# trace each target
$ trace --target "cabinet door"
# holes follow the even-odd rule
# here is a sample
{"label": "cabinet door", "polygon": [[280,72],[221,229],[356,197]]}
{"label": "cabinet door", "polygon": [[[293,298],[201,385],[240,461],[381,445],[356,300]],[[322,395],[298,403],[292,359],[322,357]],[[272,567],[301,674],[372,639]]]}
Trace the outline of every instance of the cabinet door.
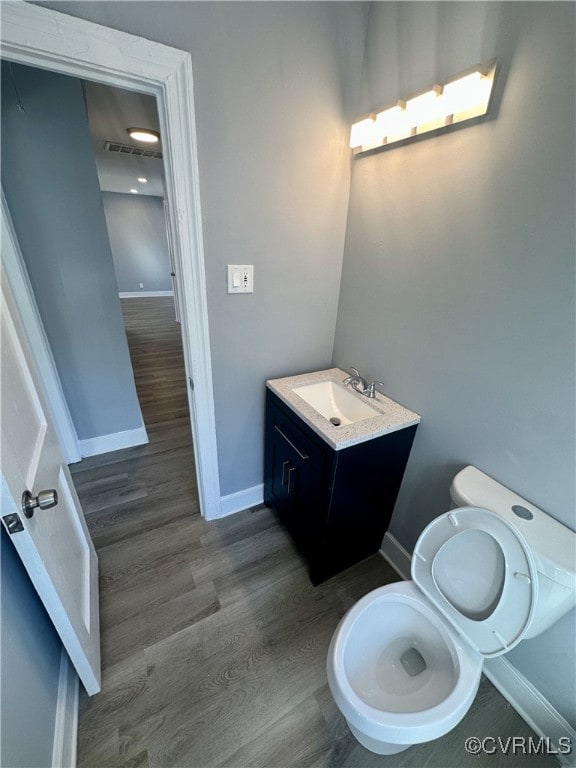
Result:
{"label": "cabinet door", "polygon": [[273,466],[272,475],[272,490],[275,501],[281,505],[288,503],[293,499],[296,491],[300,484],[298,481],[302,471],[306,471],[305,462],[309,460],[309,454],[300,453],[279,426],[275,425],[272,437]]}
{"label": "cabinet door", "polygon": [[317,544],[319,536],[325,525],[327,488],[325,463],[325,457],[321,449],[300,430],[297,425],[285,416],[278,408],[274,410],[269,449],[272,454],[271,486],[274,505],[284,525],[289,531],[300,550],[307,556]]}

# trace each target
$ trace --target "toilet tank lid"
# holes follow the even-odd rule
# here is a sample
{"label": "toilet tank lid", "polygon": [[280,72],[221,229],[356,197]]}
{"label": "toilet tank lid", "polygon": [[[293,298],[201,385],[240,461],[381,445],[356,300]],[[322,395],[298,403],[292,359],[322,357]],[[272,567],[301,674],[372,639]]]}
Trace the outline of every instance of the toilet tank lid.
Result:
{"label": "toilet tank lid", "polygon": [[[520,531],[531,549],[539,572],[561,585],[572,589],[576,589],[576,534],[570,529],[473,466],[467,466],[454,477],[450,490],[451,498],[457,506],[475,506],[490,510],[501,516]],[[522,517],[515,512],[513,508],[525,510],[532,516]]]}

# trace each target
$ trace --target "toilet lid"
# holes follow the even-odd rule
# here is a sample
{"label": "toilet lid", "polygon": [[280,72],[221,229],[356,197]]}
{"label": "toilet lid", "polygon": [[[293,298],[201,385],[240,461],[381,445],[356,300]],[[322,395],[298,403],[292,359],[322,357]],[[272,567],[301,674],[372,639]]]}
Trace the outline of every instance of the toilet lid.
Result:
{"label": "toilet lid", "polygon": [[524,538],[511,524],[487,509],[463,507],[444,514],[432,521],[421,534],[417,542],[412,561],[412,577],[420,589],[474,648],[487,657],[496,656],[507,652],[519,642],[527,631],[535,611],[538,583],[534,558]]}

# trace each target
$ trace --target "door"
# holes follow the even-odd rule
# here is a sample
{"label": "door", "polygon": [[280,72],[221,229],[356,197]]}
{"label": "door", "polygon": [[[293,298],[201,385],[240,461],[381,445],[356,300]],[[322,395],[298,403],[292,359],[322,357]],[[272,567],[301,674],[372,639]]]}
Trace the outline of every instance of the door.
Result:
{"label": "door", "polygon": [[[2,269],[1,282],[1,432],[0,436],[1,504],[2,523],[8,532],[36,590],[39,595],[88,694],[92,695],[100,691],[100,659],[97,556],[85,523],[83,513],[57,439],[55,429],[38,384],[38,377],[5,274]],[[28,490],[31,494],[29,509],[23,512],[23,495]],[[41,505],[33,508],[37,498]]]}
{"label": "door", "polygon": [[318,547],[324,531],[330,491],[327,473],[327,453],[307,436],[293,420],[286,416],[285,412],[276,406],[269,392],[267,396],[267,433],[266,446],[267,478],[266,497],[273,506],[303,555],[310,560],[318,558]]}

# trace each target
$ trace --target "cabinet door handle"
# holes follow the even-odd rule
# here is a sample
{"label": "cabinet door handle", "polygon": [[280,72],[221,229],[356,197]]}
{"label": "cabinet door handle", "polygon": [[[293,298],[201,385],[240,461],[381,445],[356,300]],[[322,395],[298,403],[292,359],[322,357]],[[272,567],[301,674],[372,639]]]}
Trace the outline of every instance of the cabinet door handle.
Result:
{"label": "cabinet door handle", "polygon": [[294,488],[293,479],[295,475],[296,469],[295,467],[290,467],[288,473],[288,494],[290,494]]}
{"label": "cabinet door handle", "polygon": [[290,462],[291,461],[287,460],[282,463],[282,479],[281,483],[282,487],[286,486],[287,482],[286,475],[286,469],[290,464]]}
{"label": "cabinet door handle", "polygon": [[301,459],[306,460],[309,458],[309,455],[302,453],[285,434],[278,425],[275,425],[275,428],[284,439],[293,449],[298,455]]}

